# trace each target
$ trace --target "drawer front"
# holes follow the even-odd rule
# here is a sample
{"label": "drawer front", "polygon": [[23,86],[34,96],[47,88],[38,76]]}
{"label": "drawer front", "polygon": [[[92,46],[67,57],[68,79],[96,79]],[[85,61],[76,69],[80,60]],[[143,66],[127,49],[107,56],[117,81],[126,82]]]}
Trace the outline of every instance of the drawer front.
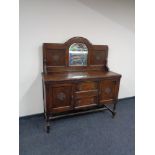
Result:
{"label": "drawer front", "polygon": [[50,87],[50,105],[52,112],[62,112],[70,110],[72,107],[72,85],[68,84],[56,84],[58,85],[54,85]]}
{"label": "drawer front", "polygon": [[98,95],[98,91],[96,90],[90,90],[88,91],[81,91],[75,92],[75,99],[85,98],[97,96]]}
{"label": "drawer front", "polygon": [[85,91],[81,91],[75,92],[74,96],[75,100],[75,109],[78,108],[82,108],[97,105],[97,103],[98,91],[96,90],[89,90]]}
{"label": "drawer front", "polygon": [[87,82],[81,82],[77,84],[76,89],[78,91],[88,90],[92,90],[97,89],[97,82],[89,81],[85,81]]}
{"label": "drawer front", "polygon": [[118,94],[118,86],[119,88],[118,83],[118,81],[116,80],[103,80],[102,82],[101,80],[100,87],[100,100],[101,104],[103,102],[112,103],[109,101],[112,101],[116,99]]}
{"label": "drawer front", "polygon": [[76,106],[75,107],[76,109],[79,108],[89,107],[97,105],[97,97],[90,97],[86,98],[83,98],[76,100]]}

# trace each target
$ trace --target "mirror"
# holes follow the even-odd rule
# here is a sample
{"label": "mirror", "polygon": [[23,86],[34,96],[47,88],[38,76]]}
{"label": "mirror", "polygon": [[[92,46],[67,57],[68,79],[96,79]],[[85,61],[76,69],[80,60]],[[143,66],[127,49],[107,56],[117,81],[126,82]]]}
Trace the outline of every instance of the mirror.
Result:
{"label": "mirror", "polygon": [[73,43],[69,48],[69,66],[87,66],[87,59],[88,53],[88,49],[86,45],[82,43]]}

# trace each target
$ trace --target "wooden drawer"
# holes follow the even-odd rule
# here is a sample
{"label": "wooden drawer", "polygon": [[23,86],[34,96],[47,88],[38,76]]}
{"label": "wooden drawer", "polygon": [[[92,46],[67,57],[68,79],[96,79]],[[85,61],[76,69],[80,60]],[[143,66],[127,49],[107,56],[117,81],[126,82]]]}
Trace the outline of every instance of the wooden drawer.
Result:
{"label": "wooden drawer", "polygon": [[97,97],[89,97],[87,98],[83,98],[76,100],[76,104],[75,108],[77,109],[78,108],[88,107],[91,106],[89,107],[97,105]]}
{"label": "wooden drawer", "polygon": [[93,97],[98,95],[98,91],[96,90],[90,90],[88,91],[81,91],[75,92],[75,99],[86,98]]}
{"label": "wooden drawer", "polygon": [[88,90],[92,90],[97,89],[97,82],[89,81],[85,81],[87,82],[81,82],[77,84],[76,89],[78,91]]}
{"label": "wooden drawer", "polygon": [[81,108],[91,106],[93,106],[97,104],[98,91],[96,90],[89,90],[87,91],[81,91],[75,92],[75,96],[74,94],[75,100],[75,108]]}

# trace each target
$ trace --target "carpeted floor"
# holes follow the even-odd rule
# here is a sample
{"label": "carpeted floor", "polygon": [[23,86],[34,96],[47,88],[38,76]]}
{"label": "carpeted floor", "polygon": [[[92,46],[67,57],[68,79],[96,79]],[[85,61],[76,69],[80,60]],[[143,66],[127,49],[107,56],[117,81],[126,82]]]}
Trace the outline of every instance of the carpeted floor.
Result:
{"label": "carpeted floor", "polygon": [[108,111],[93,113],[85,115],[77,116],[73,117],[54,120],[51,124],[51,131],[48,135],[44,130],[44,121],[43,116],[35,116],[27,118],[21,118],[19,126],[20,130],[19,137],[20,135],[20,145],[19,143],[20,151],[20,155],[134,155],[135,147],[134,131],[135,123],[134,116],[135,118],[135,106],[134,102],[135,102],[134,98],[130,98],[132,99],[127,99],[119,101],[117,105],[117,114],[113,120],[111,115]]}

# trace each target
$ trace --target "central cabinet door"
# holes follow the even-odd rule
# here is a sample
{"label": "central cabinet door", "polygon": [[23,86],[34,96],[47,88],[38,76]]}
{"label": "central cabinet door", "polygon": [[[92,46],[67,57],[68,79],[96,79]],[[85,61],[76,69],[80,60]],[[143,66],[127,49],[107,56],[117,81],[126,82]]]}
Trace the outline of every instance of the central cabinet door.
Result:
{"label": "central cabinet door", "polygon": [[84,108],[93,106],[97,105],[98,97],[98,91],[97,87],[98,83],[93,81],[85,81],[83,82],[79,82],[76,86],[76,90],[74,94],[75,102],[75,109]]}
{"label": "central cabinet door", "polygon": [[72,109],[73,105],[72,107],[72,96],[73,92],[72,89],[72,85],[70,84],[54,84],[56,85],[52,85],[50,90],[51,102],[52,112],[55,113],[60,112],[64,112]]}

